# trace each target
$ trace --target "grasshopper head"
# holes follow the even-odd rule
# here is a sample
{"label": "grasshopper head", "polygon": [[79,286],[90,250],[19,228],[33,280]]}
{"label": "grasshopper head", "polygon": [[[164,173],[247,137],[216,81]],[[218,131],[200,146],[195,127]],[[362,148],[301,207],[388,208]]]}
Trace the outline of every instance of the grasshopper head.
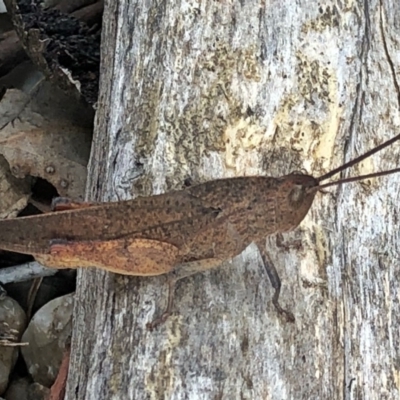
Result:
{"label": "grasshopper head", "polygon": [[391,139],[379,145],[362,155],[357,157],[317,178],[311,176],[294,173],[288,175],[277,179],[276,208],[275,223],[277,232],[282,232],[294,229],[304,218],[312,204],[316,192],[324,188],[336,185],[368,179],[400,172],[400,168],[396,168],[384,171],[376,172],[360,176],[350,177],[327,183],[320,183],[345,170],[359,163],[363,160],[391,145],[396,141],[400,139],[400,133]]}
{"label": "grasshopper head", "polygon": [[312,204],[319,185],[317,179],[309,175],[304,175],[296,173],[281,177],[278,192],[276,222],[279,232],[283,232],[292,230],[299,225],[306,215]]}

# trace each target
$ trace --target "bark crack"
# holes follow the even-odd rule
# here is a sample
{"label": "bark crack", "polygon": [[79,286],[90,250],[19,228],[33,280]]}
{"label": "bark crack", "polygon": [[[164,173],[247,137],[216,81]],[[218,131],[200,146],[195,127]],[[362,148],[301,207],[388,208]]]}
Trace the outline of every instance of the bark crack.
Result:
{"label": "bark crack", "polygon": [[391,72],[393,82],[397,95],[397,99],[399,110],[400,108],[400,87],[396,77],[395,67],[389,51],[386,39],[383,23],[383,7],[382,0],[380,0],[380,14],[379,25],[381,33],[383,45],[384,52]]}
{"label": "bark crack", "polygon": [[[363,82],[365,78],[365,85],[368,86],[367,60],[370,47],[371,28],[370,23],[370,15],[368,5],[368,0],[364,0],[364,15],[358,21],[365,21],[364,26],[364,31],[362,35],[362,42],[360,52],[360,59],[361,61],[359,73],[359,81],[356,90],[356,97],[352,112],[349,129],[350,134],[344,146],[344,154],[347,154],[351,140],[354,136],[362,117],[364,109],[365,93],[363,86]],[[349,334],[348,332],[346,307],[343,307],[343,335],[344,341],[343,364],[343,398],[349,398],[347,390],[351,391],[351,387],[353,382],[351,377],[349,381],[349,365],[351,362],[348,354],[351,354],[351,349],[347,340]],[[346,296],[351,296],[347,287],[347,283],[351,276],[351,267],[348,261],[344,250],[347,239],[346,230],[342,230],[340,237],[342,253],[342,264],[345,268],[345,272],[341,272],[342,280],[342,296],[344,304],[349,304],[346,300]],[[339,221],[337,212],[336,211],[335,223],[339,226],[343,224],[343,221]],[[339,195],[343,195],[342,186],[339,189]]]}
{"label": "bark crack", "polygon": [[[356,90],[356,97],[353,109],[349,127],[350,137],[345,144],[344,152],[346,155],[348,148],[350,139],[357,130],[358,124],[362,119],[365,94],[363,87],[364,75],[366,80],[365,84],[368,85],[368,74],[366,73],[364,74],[367,62],[367,57],[370,47],[370,37],[371,33],[370,26],[370,17],[369,12],[368,5],[367,1],[364,1],[364,17],[363,15],[365,21],[360,54],[360,58],[361,62],[359,74],[359,81]],[[362,21],[362,17],[358,20]]]}

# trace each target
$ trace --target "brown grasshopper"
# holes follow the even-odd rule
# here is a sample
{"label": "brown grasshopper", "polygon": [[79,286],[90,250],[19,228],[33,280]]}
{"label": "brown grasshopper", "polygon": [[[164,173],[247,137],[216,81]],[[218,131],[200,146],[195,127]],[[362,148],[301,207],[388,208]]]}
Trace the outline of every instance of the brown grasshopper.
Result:
{"label": "brown grasshopper", "polygon": [[121,274],[139,276],[150,276],[168,274],[169,288],[168,305],[162,316],[149,325],[150,328],[165,320],[171,311],[175,284],[179,279],[213,268],[241,253],[252,241],[258,245],[271,282],[275,290],[273,303],[279,312],[284,312],[289,319],[293,319],[292,314],[282,309],[278,301],[281,283],[278,274],[268,261],[262,240],[267,236],[289,231],[297,227],[304,218],[311,206],[317,192],[329,186],[400,172],[400,168],[341,180],[320,185],[321,182],[359,162],[400,139],[399,135],[361,156],[318,178],[297,173],[277,178],[260,176],[228,178],[210,181],[181,190],[148,197],[140,197],[133,200],[103,203],[74,203],[67,200],[55,201],[55,212],[41,215],[24,217],[0,221],[0,249],[33,255],[38,261],[49,267],[62,268],[95,267]]}

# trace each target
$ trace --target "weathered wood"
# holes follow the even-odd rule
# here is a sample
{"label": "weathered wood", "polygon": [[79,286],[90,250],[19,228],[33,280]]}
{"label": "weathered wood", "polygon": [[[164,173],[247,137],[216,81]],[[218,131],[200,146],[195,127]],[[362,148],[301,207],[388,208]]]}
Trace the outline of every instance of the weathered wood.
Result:
{"label": "weathered wood", "polygon": [[[106,1],[103,28],[103,71],[88,193],[90,199],[121,199],[178,188],[187,177],[199,181],[225,176],[262,174],[279,175],[304,168],[317,175],[398,133],[400,97],[398,79],[400,52],[398,43],[400,8],[398,2],[357,1],[343,7],[334,2],[303,1],[301,7],[292,1],[170,2]],[[175,315],[153,334],[144,327],[165,304],[166,294],[164,278],[129,278],[97,271],[79,273],[75,321],[67,399],[237,399],[394,398],[398,396],[399,323],[398,196],[399,175],[332,190],[333,195],[320,195],[299,229],[280,240],[268,239],[268,248],[283,281],[282,302],[297,316],[294,325],[279,319],[271,303],[272,290],[255,249],[251,246],[242,256],[218,270],[181,281],[176,294]],[[356,168],[361,173],[398,165],[398,145]]]}

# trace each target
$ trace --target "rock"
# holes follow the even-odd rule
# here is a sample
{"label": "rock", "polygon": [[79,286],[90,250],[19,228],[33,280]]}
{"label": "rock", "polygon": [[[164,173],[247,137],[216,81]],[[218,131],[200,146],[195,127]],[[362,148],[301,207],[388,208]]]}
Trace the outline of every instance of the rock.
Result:
{"label": "rock", "polygon": [[[15,300],[5,295],[0,297],[0,339],[13,342],[18,341],[26,325],[26,317],[24,311]],[[4,393],[8,385],[9,375],[17,359],[19,350],[19,346],[7,346],[0,343],[0,396]]]}
{"label": "rock", "polygon": [[55,380],[63,357],[64,350],[72,332],[72,317],[74,294],[70,294],[54,299],[39,309],[32,319],[22,337],[22,341],[29,342],[29,346],[22,348],[22,354],[28,369],[28,370],[35,382],[47,387],[51,387]]}
{"label": "rock", "polygon": [[15,380],[11,382],[4,396],[6,400],[29,400],[29,386],[30,384],[28,379],[26,378],[21,378]]}
{"label": "rock", "polygon": [[49,398],[50,393],[50,389],[38,383],[34,383],[30,385],[29,390],[29,395],[28,400],[48,400]]}
{"label": "rock", "polygon": [[[55,270],[58,272],[53,276],[44,277],[42,282],[36,295],[32,310],[32,315],[47,303],[54,299],[65,295],[71,293],[75,290],[75,281],[76,271],[72,270]],[[4,286],[8,294],[17,301],[26,312],[28,304],[29,291],[32,284],[31,280],[25,281],[9,283]]]}

